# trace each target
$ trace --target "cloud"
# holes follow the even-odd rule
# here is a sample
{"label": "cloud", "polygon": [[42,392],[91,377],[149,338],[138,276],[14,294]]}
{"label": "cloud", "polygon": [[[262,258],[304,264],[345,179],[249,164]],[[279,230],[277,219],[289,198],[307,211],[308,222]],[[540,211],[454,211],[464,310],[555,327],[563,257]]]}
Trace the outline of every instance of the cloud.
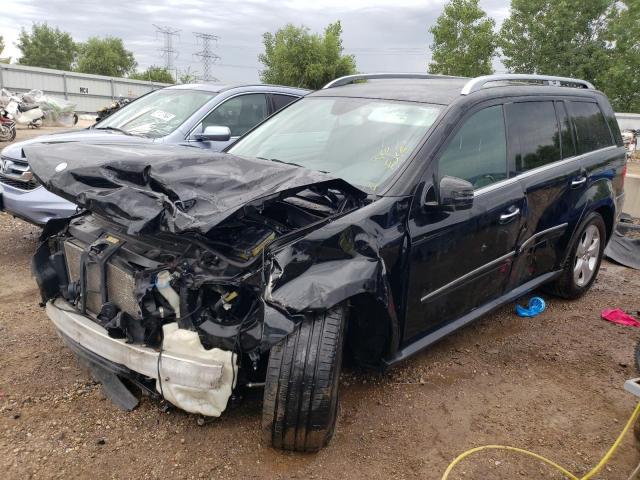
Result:
{"label": "cloud", "polygon": [[[315,2],[296,0],[250,0],[239,3],[229,0],[147,0],[139,1],[121,0],[72,2],[67,0],[3,0],[3,14],[0,20],[0,32],[5,38],[6,49],[3,55],[20,56],[14,45],[21,27],[29,29],[32,22],[46,22],[72,34],[76,41],[83,41],[92,36],[117,36],[123,39],[127,48],[133,51],[141,69],[153,65],[164,65],[161,49],[162,37],[156,33],[153,24],[171,27],[180,31],[174,42],[174,47],[178,54],[174,64],[181,70],[202,71],[199,59],[194,54],[200,49],[193,32],[212,33],[220,37],[214,52],[222,58],[213,68],[213,74],[223,82],[257,82],[260,66],[257,57],[262,51],[262,33],[276,30],[287,23],[303,24],[320,33],[328,23],[340,20],[343,26],[343,45],[347,53],[355,54],[359,71],[424,71],[430,58],[429,47],[431,40],[428,30],[442,11],[444,0],[397,0],[392,4],[387,0],[319,0]],[[508,15],[508,0],[483,0],[480,5],[499,23]]]}

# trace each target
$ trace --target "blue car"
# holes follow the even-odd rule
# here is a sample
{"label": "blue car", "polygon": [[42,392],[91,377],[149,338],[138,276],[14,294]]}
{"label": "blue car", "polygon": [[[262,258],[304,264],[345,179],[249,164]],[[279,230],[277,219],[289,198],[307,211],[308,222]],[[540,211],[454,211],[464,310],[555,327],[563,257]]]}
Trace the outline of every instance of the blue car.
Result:
{"label": "blue car", "polygon": [[303,89],[266,85],[225,86],[206,84],[189,84],[173,86],[151,92],[127,105],[88,129],[64,132],[47,135],[9,145],[2,150],[0,160],[0,206],[5,212],[37,225],[42,225],[51,219],[68,217],[76,212],[76,205],[49,192],[40,185],[33,176],[23,151],[26,145],[37,143],[79,142],[86,143],[125,143],[178,144],[220,151],[232,143],[267,117],[309,92]]}

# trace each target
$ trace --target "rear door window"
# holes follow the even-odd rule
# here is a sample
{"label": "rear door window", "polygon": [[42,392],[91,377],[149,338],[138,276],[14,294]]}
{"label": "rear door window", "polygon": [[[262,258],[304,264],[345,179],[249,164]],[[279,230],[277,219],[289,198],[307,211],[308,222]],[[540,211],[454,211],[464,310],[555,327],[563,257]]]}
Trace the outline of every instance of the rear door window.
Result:
{"label": "rear door window", "polygon": [[597,103],[580,101],[568,101],[569,111],[575,126],[577,145],[577,154],[583,154],[613,145],[611,133],[604,117]]}
{"label": "rear door window", "polygon": [[507,117],[509,128],[509,134],[510,156],[514,161],[516,173],[520,173],[561,160],[560,134],[553,101],[534,101],[532,102],[523,102],[506,105]]}
{"label": "rear door window", "polygon": [[501,104],[482,109],[469,117],[455,135],[440,157],[438,167],[440,177],[449,176],[460,178],[468,181],[473,184],[474,188],[481,188],[507,178],[506,141],[503,108]]}
{"label": "rear door window", "polygon": [[274,113],[280,110],[292,102],[299,98],[294,96],[288,95],[276,94],[272,94],[271,96],[273,104],[273,111]]}

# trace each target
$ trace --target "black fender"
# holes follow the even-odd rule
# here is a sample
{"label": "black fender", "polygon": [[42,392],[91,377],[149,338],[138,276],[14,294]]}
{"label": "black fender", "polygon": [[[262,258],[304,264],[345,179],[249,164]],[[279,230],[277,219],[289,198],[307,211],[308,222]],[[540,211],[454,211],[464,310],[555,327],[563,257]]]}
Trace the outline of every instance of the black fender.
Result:
{"label": "black fender", "polygon": [[[274,253],[265,267],[268,271],[263,298],[264,302],[264,315],[262,341],[262,351],[266,350],[292,332],[305,318],[305,313],[326,310],[359,294],[368,294],[385,307],[390,327],[391,344],[397,343],[399,329],[396,309],[388,273],[388,261],[394,262],[398,258],[386,259],[380,255],[380,225],[370,220],[363,220],[356,225],[337,221]],[[402,246],[402,235],[397,240]]]}

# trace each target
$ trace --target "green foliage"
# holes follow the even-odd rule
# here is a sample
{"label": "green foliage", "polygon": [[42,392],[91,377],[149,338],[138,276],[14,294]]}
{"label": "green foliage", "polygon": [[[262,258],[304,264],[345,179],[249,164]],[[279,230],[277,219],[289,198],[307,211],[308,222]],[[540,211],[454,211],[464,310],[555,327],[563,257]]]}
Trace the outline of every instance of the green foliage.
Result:
{"label": "green foliage", "polygon": [[180,84],[184,84],[197,83],[197,74],[196,72],[192,72],[190,67],[183,71],[182,72],[179,76],[179,82]]}
{"label": "green foliage", "polygon": [[128,76],[133,79],[172,84],[176,82],[175,81],[172,74],[165,67],[150,66],[146,71],[140,72],[136,72]]}
{"label": "green foliage", "polygon": [[616,111],[640,111],[640,41],[640,3],[636,0],[615,1],[611,0],[512,0],[510,17],[505,20],[500,33],[500,43],[504,56],[503,62],[510,71],[521,73],[539,73],[575,77],[591,81],[608,96]]}
{"label": "green foliage", "polygon": [[264,33],[263,38],[265,52],[259,55],[259,61],[266,67],[259,76],[264,83],[286,85],[314,89],[320,88],[334,78],[355,73],[357,68],[353,55],[344,55],[341,37],[342,29],[339,21],[326,27],[324,35],[312,34],[307,27],[288,24],[274,33]]}
{"label": "green foliage", "polygon": [[22,54],[18,62],[19,64],[46,68],[65,70],[71,70],[77,51],[77,46],[69,33],[61,31],[57,28],[50,27],[45,23],[41,24],[33,23],[30,34],[23,28],[20,34],[16,45]]}
{"label": "green foliage", "polygon": [[596,77],[596,85],[607,94],[616,111],[623,112],[640,112],[640,1],[628,1],[620,2],[611,9],[608,19],[607,27],[603,35],[605,41],[608,47],[607,52],[607,61]]}
{"label": "green foliage", "polygon": [[132,52],[125,49],[121,38],[108,36],[104,38],[92,37],[85,43],[79,44],[79,53],[76,71],[86,73],[118,77],[123,77],[134,71],[137,64]]}
{"label": "green foliage", "polygon": [[605,27],[607,9],[612,4],[612,0],[512,0],[510,16],[504,22],[500,32],[500,44],[504,57],[503,62],[510,71],[521,73],[538,73],[576,77],[594,81],[606,58],[605,46],[601,35]]}
{"label": "green foliage", "polygon": [[495,21],[487,16],[485,12],[479,7],[479,0],[451,0],[444,8],[435,25],[428,30],[433,34],[432,55],[432,61],[429,65],[429,72],[435,73],[473,77],[492,73],[492,59],[495,55],[497,36],[494,31]]}

